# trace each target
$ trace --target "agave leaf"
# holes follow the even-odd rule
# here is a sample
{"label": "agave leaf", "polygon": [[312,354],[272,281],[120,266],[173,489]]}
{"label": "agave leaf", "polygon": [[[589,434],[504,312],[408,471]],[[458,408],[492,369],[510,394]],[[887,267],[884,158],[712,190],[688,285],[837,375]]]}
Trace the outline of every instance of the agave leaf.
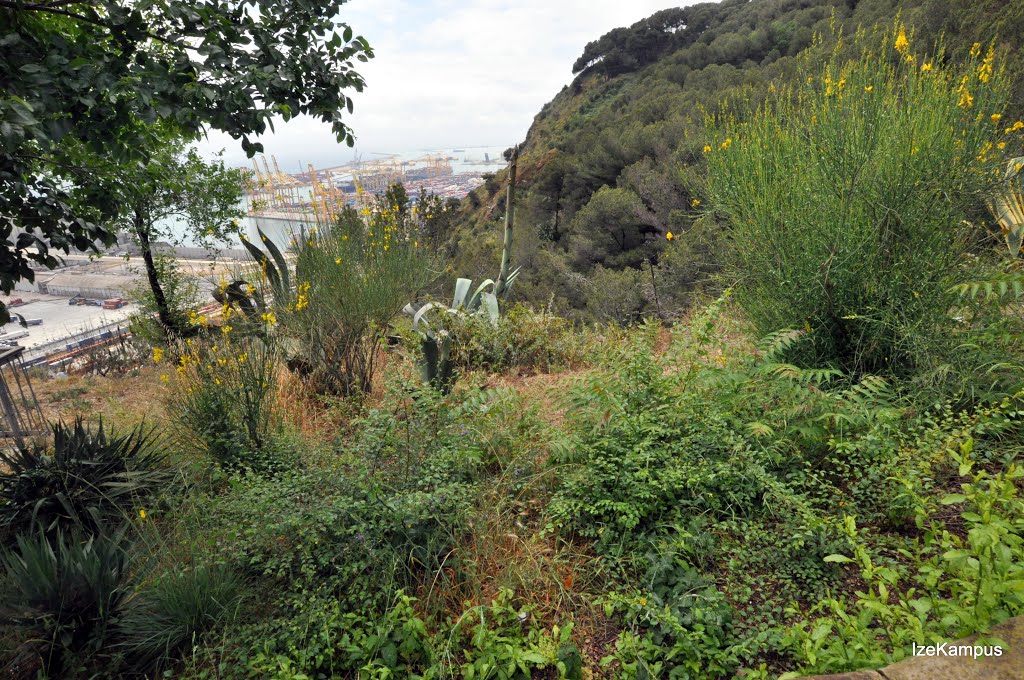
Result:
{"label": "agave leaf", "polygon": [[481,297],[488,287],[493,287],[497,284],[491,279],[486,279],[476,289],[469,301],[467,307],[469,312],[474,312],[479,308],[481,301]]}
{"label": "agave leaf", "polygon": [[264,234],[261,229],[257,228],[258,235],[277,264],[279,274],[282,285],[282,290],[287,291],[290,287],[289,273],[287,263],[283,255],[275,243]]}
{"label": "agave leaf", "polygon": [[243,244],[265,273],[272,289],[279,290],[281,287],[281,281],[275,267],[268,257],[264,252],[248,241],[243,241]]}
{"label": "agave leaf", "polygon": [[497,323],[499,316],[499,311],[497,298],[493,292],[485,292],[480,295],[480,308],[486,312],[492,324]]}
{"label": "agave leaf", "polygon": [[1020,168],[1024,161],[1024,157],[1017,157],[1009,160],[1006,167],[1003,185],[988,199],[988,207],[1000,226],[1012,257],[1016,258],[1019,255],[1024,237],[1024,197],[1021,192]]}
{"label": "agave leaf", "polygon": [[459,278],[456,282],[452,305],[450,306],[454,309],[458,309],[466,306],[467,298],[472,281],[466,278]]}
{"label": "agave leaf", "polygon": [[418,309],[413,315],[412,325],[414,330],[418,330],[421,324],[429,329],[430,327],[429,321],[425,317],[426,313],[438,306],[434,303],[427,303]]}
{"label": "agave leaf", "polygon": [[502,295],[506,297],[511,287],[521,272],[522,266],[518,266],[510,273],[506,282]]}

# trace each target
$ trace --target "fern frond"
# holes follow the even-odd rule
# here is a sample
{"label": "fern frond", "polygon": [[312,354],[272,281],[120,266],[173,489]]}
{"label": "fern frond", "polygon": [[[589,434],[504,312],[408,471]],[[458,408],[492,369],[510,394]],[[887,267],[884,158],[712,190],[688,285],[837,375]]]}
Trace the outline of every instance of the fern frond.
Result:
{"label": "fern frond", "polygon": [[981,297],[984,301],[1002,300],[1007,298],[1016,299],[1024,297],[1024,272],[1014,272],[995,276],[987,280],[979,281],[965,282],[953,287],[951,291],[963,299],[977,299]]}
{"label": "fern frond", "polygon": [[758,348],[763,354],[765,359],[772,362],[776,361],[784,354],[796,345],[802,337],[806,335],[806,331],[802,329],[784,329],[770,334],[764,337],[758,344]]}

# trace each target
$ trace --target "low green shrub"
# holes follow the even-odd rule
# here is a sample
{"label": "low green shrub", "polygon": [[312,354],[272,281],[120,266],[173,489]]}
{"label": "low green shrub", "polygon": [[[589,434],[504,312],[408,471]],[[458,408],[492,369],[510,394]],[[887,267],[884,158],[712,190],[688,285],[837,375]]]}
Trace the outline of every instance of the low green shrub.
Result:
{"label": "low green shrub", "polygon": [[59,422],[52,425],[53,446],[31,445],[13,450],[0,450],[0,536],[9,545],[19,533],[32,531],[36,525],[48,533],[79,527],[88,532],[98,531],[105,525],[115,525],[135,515],[133,509],[157,492],[171,479],[172,473],[163,466],[164,457],[153,437],[153,432],[140,425],[122,435],[106,432],[101,419],[95,430],[80,417],[71,425]]}
{"label": "low green shrub", "polygon": [[574,436],[561,443],[557,464],[572,464],[547,510],[554,523],[575,535],[595,540],[600,551],[634,550],[636,541],[704,515],[713,518],[748,518],[798,502],[785,479],[772,474],[777,467],[770,450],[750,443],[736,421],[736,412],[729,408],[733,395],[724,392],[721,404],[694,385],[695,374],[671,369],[672,358],[655,355],[655,326],[642,330],[604,369],[589,376],[568,395],[570,407],[566,417]]}
{"label": "low green shrub", "polygon": [[653,563],[648,573],[650,590],[631,594],[611,593],[604,601],[605,615],[623,620],[624,628],[616,640],[614,652],[600,661],[602,666],[614,670],[616,677],[646,678],[651,679],[665,677],[688,679],[716,677],[733,677],[744,654],[743,644],[732,634],[732,610],[728,603],[709,581],[683,563]]}
{"label": "low green shrub", "polygon": [[[907,656],[912,644],[924,646],[983,632],[1024,610],[1024,505],[1019,486],[1024,473],[1015,462],[995,473],[982,467],[975,454],[975,439],[962,433],[954,447],[940,450],[940,457],[955,467],[955,477],[962,480],[959,492],[935,498],[933,494],[919,495],[920,489],[911,491],[916,524],[924,531],[920,543],[899,549],[899,553],[909,564],[909,570],[880,560],[868,542],[871,531],[857,526],[856,518],[847,514],[842,521],[854,557],[836,553],[825,557],[826,562],[855,564],[866,587],[849,597],[828,597],[801,614],[801,620],[790,627],[781,642],[795,656],[800,672],[834,672],[886,665]],[[959,508],[957,516],[963,525],[936,517],[939,505]],[[917,464],[932,467],[929,460]]]}
{"label": "low green shrub", "polygon": [[545,672],[570,680],[582,680],[582,660],[578,649],[570,640],[572,624],[545,629],[536,619],[531,608],[514,606],[511,592],[503,589],[490,604],[467,609],[455,619],[449,630],[431,634],[424,619],[413,608],[413,599],[398,591],[394,604],[385,613],[373,617],[351,612],[345,613],[329,601],[314,601],[311,608],[319,613],[314,625],[303,630],[314,637],[300,645],[288,644],[280,638],[267,639],[248,663],[248,671],[258,676],[283,680],[298,680],[316,672],[332,677],[348,674],[371,678],[420,677],[440,680],[459,678],[525,680]]}
{"label": "low green shrub", "polygon": [[515,369],[522,371],[547,373],[555,370],[575,367],[585,359],[584,339],[567,321],[544,310],[536,312],[523,305],[515,305],[504,315],[492,321],[484,316],[454,316],[446,319],[446,328],[453,335],[452,358],[454,365],[464,370],[480,370],[499,372]]}

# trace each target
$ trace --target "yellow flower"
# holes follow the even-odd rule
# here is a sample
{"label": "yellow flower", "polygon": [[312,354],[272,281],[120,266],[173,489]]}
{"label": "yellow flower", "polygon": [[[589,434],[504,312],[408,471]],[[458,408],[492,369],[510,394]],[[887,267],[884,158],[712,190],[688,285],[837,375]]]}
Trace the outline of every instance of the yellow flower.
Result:
{"label": "yellow flower", "polygon": [[335,257],[335,263],[336,265],[340,265],[342,261],[342,259],[341,257],[337,257],[336,259]]}
{"label": "yellow flower", "polygon": [[973,97],[965,87],[961,87],[960,92],[960,97],[957,105],[962,108],[971,108],[973,105]]}
{"label": "yellow flower", "polygon": [[921,69],[922,72],[929,72],[932,70],[933,66],[932,62],[926,62],[922,64]]}
{"label": "yellow flower", "polygon": [[896,51],[902,54],[909,48],[909,42],[905,33],[905,29],[901,24],[894,45]]}
{"label": "yellow flower", "polygon": [[207,324],[207,319],[205,315],[198,315],[197,320],[199,325],[206,326]]}
{"label": "yellow flower", "polygon": [[732,142],[732,138],[730,137],[728,138],[727,138],[722,142],[720,146],[720,150],[726,150],[730,146]]}
{"label": "yellow flower", "polygon": [[994,51],[993,46],[990,46],[988,51],[979,69],[978,75],[980,82],[987,83],[993,73]]}
{"label": "yellow flower", "polygon": [[997,144],[997,148],[1000,150],[1001,150],[1005,149],[1006,145],[1006,143],[1004,142],[1000,142]]}
{"label": "yellow flower", "polygon": [[275,314],[272,312],[267,312],[262,315],[262,320],[266,323],[272,325],[276,324],[277,320]]}
{"label": "yellow flower", "polygon": [[865,86],[865,92],[870,92],[873,90],[873,86],[871,85],[867,85],[869,86]]}
{"label": "yellow flower", "polygon": [[165,374],[161,374],[160,379],[163,382],[169,382],[169,378],[168,374],[164,373]]}
{"label": "yellow flower", "polygon": [[156,363],[160,363],[164,356],[164,350],[159,347],[153,347],[153,361]]}
{"label": "yellow flower", "polygon": [[1001,115],[1001,114],[996,113],[998,114],[992,114],[991,119],[993,123],[994,124],[998,124],[1002,116]]}
{"label": "yellow flower", "polygon": [[1006,128],[1005,132],[1008,134],[1019,130],[1024,128],[1024,122],[1020,121],[1016,121],[1013,126]]}
{"label": "yellow flower", "polygon": [[698,199],[694,198],[691,202],[691,207],[695,208],[699,206],[702,202]]}
{"label": "yellow flower", "polygon": [[672,241],[674,237],[673,233],[670,230],[666,235],[667,240]]}
{"label": "yellow flower", "polygon": [[139,512],[140,519],[145,520],[147,516],[145,509],[140,509]]}
{"label": "yellow flower", "polygon": [[703,152],[706,154],[711,152],[713,148],[709,145],[705,145],[703,148]]}
{"label": "yellow flower", "polygon": [[228,335],[231,331],[232,330],[232,326],[228,325],[222,325],[221,330],[224,335]]}
{"label": "yellow flower", "polygon": [[981,44],[977,42],[972,45],[970,52],[970,56],[975,57],[979,55],[981,50]]}

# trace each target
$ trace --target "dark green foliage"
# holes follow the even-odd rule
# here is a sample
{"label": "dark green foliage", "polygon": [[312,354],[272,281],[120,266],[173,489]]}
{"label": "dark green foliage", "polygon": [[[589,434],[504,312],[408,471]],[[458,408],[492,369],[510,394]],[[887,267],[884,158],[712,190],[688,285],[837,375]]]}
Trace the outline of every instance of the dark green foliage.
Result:
{"label": "dark green foliage", "polygon": [[576,436],[564,443],[562,460],[578,467],[566,476],[548,511],[556,522],[577,535],[595,540],[599,551],[615,554],[636,550],[637,542],[703,515],[712,518],[756,517],[777,505],[786,485],[767,474],[772,458],[749,446],[724,413],[701,393],[684,391],[679,376],[665,375],[663,362],[653,355],[649,337],[641,337],[613,360],[608,370],[593,377],[570,395],[572,408],[568,414]]}
{"label": "dark green foliage", "polygon": [[453,316],[446,319],[447,330],[452,334],[452,359],[456,367],[465,370],[483,370],[497,372],[515,369],[525,372],[547,372],[570,367],[582,361],[586,353],[586,336],[575,331],[565,320],[544,311],[536,312],[522,305],[515,305],[505,314],[492,322],[483,316]]}
{"label": "dark green foliage", "polygon": [[[103,224],[127,209],[107,190],[115,186],[116,175],[104,171],[107,161],[145,164],[158,146],[153,123],[195,139],[207,129],[219,129],[238,139],[249,156],[263,148],[249,138],[264,133],[274,115],[289,118],[305,113],[330,123],[339,140],[354,143],[350,128],[342,122],[343,112],[353,110],[345,91],[362,90],[365,81],[353,69],[353,60],[365,61],[374,54],[366,41],[337,19],[345,0],[321,0],[305,3],[299,12],[287,1],[260,2],[260,17],[275,16],[275,21],[255,21],[249,5],[220,1],[194,5],[109,0],[70,8],[42,3],[6,3],[0,18],[0,117],[3,154],[0,158],[0,212],[13,218],[3,224],[4,247],[0,285],[8,293],[17,279],[33,280],[30,260],[52,268],[58,263],[52,252],[95,249],[94,241],[114,236]],[[15,226],[28,231],[14,238]]]}
{"label": "dark green foliage", "polygon": [[95,531],[108,524],[115,525],[135,514],[134,508],[158,491],[170,480],[171,473],[162,467],[164,457],[153,437],[153,432],[140,425],[122,436],[105,432],[102,420],[94,430],[79,416],[71,427],[60,421],[53,425],[53,448],[37,445],[0,453],[3,470],[0,474],[0,529],[8,542],[18,533],[28,531],[39,525],[46,533],[80,527],[88,531]]}
{"label": "dark green foliage", "polygon": [[200,640],[202,635],[213,628],[224,623],[234,615],[243,590],[242,580],[231,570],[221,565],[212,566],[196,565],[190,569],[178,570],[160,575],[135,598],[125,610],[118,623],[124,639],[118,644],[131,668],[149,672],[166,664]]}
{"label": "dark green foliage", "polygon": [[[230,492],[199,500],[204,512],[190,519],[198,547],[248,577],[258,591],[273,594],[261,603],[259,620],[237,625],[231,637],[249,657],[233,661],[265,674],[283,659],[291,659],[302,672],[332,674],[367,663],[394,668],[424,668],[432,663],[462,663],[462,654],[438,659],[439,650],[479,644],[473,653],[484,659],[514,641],[516,655],[533,644],[540,632],[521,639],[489,619],[481,632],[471,617],[450,641],[440,642],[427,635],[422,620],[435,621],[403,604],[397,591],[427,593],[419,611],[435,612],[445,602],[457,602],[475,566],[464,559],[485,483],[515,461],[516,474],[509,473],[506,494],[513,498],[532,473],[530,445],[537,436],[520,404],[507,393],[474,391],[468,395],[447,397],[415,384],[391,383],[388,398],[353,425],[355,432],[330,472],[320,469],[283,473],[274,478],[243,476],[232,479]],[[224,650],[232,660],[239,649]]]}
{"label": "dark green foliage", "polygon": [[76,530],[69,533],[59,532],[49,536],[41,533],[19,535],[15,549],[4,549],[0,556],[6,582],[0,613],[3,623],[21,626],[47,642],[45,665],[51,677],[68,677],[76,664],[104,650],[115,637],[120,614],[131,591],[129,555],[130,544],[123,529],[111,534],[85,535]]}

